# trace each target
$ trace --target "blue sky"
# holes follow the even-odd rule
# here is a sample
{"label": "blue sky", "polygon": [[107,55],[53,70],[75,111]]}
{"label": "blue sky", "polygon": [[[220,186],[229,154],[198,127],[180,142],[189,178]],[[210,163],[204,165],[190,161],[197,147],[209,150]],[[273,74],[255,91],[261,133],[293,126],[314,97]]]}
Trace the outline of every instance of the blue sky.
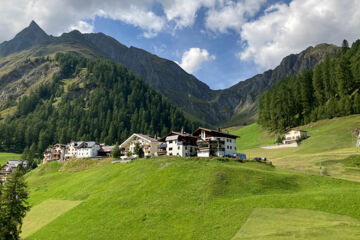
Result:
{"label": "blue sky", "polygon": [[145,38],[142,34],[142,30],[131,25],[119,21],[100,18],[96,18],[94,32],[102,32],[113,37],[126,46],[134,46],[140,48],[164,58],[174,61],[181,62],[182,55],[187,50],[191,48],[197,48],[206,49],[211,54],[217,57],[214,60],[202,63],[201,68],[192,74],[200,80],[204,82],[214,89],[219,89],[228,87],[242,80],[249,78],[257,73],[256,67],[254,63],[245,61],[240,61],[235,54],[241,49],[241,44],[239,43],[237,33],[231,32],[226,34],[202,33],[203,25],[198,16],[196,24],[192,27],[178,30],[174,33],[165,32],[159,34],[155,37],[151,38]]}
{"label": "blue sky", "polygon": [[[143,30],[130,24],[125,23],[121,21],[98,17],[93,20],[94,28],[93,32],[102,32],[113,37],[128,47],[133,46],[144,49],[156,55],[173,61],[180,62],[184,52],[191,48],[198,48],[205,49],[212,55],[216,56],[214,60],[204,62],[198,70],[192,73],[195,77],[209,85],[213,89],[220,89],[227,88],[243,80],[250,78],[258,73],[262,73],[263,69],[259,69],[255,63],[251,61],[241,61],[236,54],[243,49],[241,41],[237,32],[231,29],[226,32],[221,34],[206,30],[205,21],[206,9],[203,8],[198,10],[195,22],[192,26],[174,31],[168,31],[162,32],[151,38],[147,38],[143,36]],[[161,5],[156,5],[155,11],[159,16],[164,14]],[[268,1],[268,2],[261,7],[264,8],[276,2],[287,2],[285,1],[274,1]],[[256,16],[249,19],[250,22],[262,15],[263,11],[259,11]]]}
{"label": "blue sky", "polygon": [[1,2],[0,15],[0,42],[8,40],[34,20],[48,33],[56,36],[74,29],[84,32],[102,32],[113,37],[123,44],[144,49],[161,57],[175,61],[185,70],[207,84],[213,89],[220,89],[229,87],[238,82],[277,66],[285,56],[294,53],[298,53],[308,47],[323,43],[341,44],[342,40],[346,39],[351,43],[360,37],[360,0],[354,0],[192,0],[134,0],[130,1],[120,0],[51,0],[16,0],[16,4],[11,0],[5,0]]}

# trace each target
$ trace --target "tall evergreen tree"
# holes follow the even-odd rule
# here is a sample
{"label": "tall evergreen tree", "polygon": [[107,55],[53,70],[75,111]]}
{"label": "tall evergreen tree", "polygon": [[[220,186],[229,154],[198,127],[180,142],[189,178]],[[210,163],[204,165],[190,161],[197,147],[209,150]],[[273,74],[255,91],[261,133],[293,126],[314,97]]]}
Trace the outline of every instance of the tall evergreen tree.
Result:
{"label": "tall evergreen tree", "polygon": [[0,238],[5,240],[9,239],[13,239],[15,240],[20,239],[20,235],[22,226],[22,221],[25,216],[26,212],[30,209],[29,205],[27,201],[28,197],[27,187],[23,178],[24,170],[19,167],[7,180],[2,190],[1,203],[1,223],[0,230]]}

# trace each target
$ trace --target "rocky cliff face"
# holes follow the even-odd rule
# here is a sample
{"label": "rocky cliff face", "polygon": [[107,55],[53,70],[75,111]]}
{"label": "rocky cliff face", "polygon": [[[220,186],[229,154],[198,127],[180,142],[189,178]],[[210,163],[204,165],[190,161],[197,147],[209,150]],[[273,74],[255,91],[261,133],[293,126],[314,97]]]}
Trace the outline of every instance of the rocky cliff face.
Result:
{"label": "rocky cliff face", "polygon": [[[58,52],[65,51],[88,57],[96,57],[107,58],[120,63],[139,76],[153,88],[169,99],[170,102],[183,109],[188,116],[192,118],[214,126],[225,126],[248,123],[256,119],[257,108],[256,103],[258,98],[265,90],[269,89],[281,79],[298,73],[304,69],[311,69],[326,56],[332,57],[338,53],[338,47],[332,45],[324,44],[309,48],[298,54],[293,54],[283,59],[280,65],[273,70],[268,71],[241,82],[227,89],[214,91],[205,84],[186,72],[174,62],[164,59],[138,48],[125,46],[114,39],[102,33],[92,34],[82,34],[76,30],[57,37],[48,36],[34,21],[29,27],[17,34],[14,39],[0,44],[0,77],[4,65],[9,65],[9,60],[3,57],[23,50],[28,52],[26,56],[43,56]],[[18,77],[11,79],[7,78],[7,83],[17,81]],[[3,76],[0,80],[0,85],[5,86]]]}

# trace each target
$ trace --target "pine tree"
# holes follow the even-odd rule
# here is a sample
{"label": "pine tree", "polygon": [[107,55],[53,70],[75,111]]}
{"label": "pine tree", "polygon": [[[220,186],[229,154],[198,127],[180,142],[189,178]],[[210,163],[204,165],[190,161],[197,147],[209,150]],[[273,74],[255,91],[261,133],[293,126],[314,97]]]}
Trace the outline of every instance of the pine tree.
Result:
{"label": "pine tree", "polygon": [[342,52],[343,54],[346,53],[349,48],[349,44],[347,40],[345,38],[342,43]]}
{"label": "pine tree", "polygon": [[324,100],[325,100],[324,91],[324,85],[323,74],[321,66],[317,66],[314,71],[313,78],[313,83],[314,93],[316,100],[319,105],[323,104]]}
{"label": "pine tree", "polygon": [[112,151],[112,157],[115,158],[119,158],[121,155],[121,153],[118,142],[117,141]]}
{"label": "pine tree", "polygon": [[350,92],[353,87],[353,78],[350,65],[350,62],[348,58],[344,56],[341,56],[336,66],[336,77],[338,88],[338,90],[341,96],[344,96],[350,93]]}
{"label": "pine tree", "polygon": [[20,239],[20,235],[22,226],[22,220],[25,216],[26,213],[30,208],[27,201],[28,197],[27,187],[24,180],[23,175],[23,170],[19,167],[7,180],[2,190],[3,193],[1,197],[1,213],[2,217],[1,219],[2,223],[0,231],[0,239]]}

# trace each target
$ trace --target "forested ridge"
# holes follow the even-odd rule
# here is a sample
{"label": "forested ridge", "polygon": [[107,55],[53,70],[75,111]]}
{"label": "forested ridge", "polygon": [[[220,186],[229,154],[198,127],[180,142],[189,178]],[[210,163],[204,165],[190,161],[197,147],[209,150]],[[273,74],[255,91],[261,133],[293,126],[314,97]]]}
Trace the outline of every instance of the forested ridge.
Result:
{"label": "forested ridge", "polygon": [[[185,118],[182,112],[171,104],[139,78],[128,71],[124,67],[109,60],[89,59],[74,56],[70,54],[57,53],[55,60],[59,64],[60,70],[54,77],[52,82],[38,87],[27,96],[22,97],[18,102],[14,116],[6,117],[0,124],[0,151],[21,152],[26,148],[31,148],[32,152],[40,153],[51,144],[58,143],[66,143],[72,140],[92,140],[103,143],[110,144],[123,141],[132,133],[137,132],[160,136],[171,130],[178,130],[184,127],[188,132],[195,128],[195,124]],[[76,78],[78,79],[65,88],[66,81]]]}
{"label": "forested ridge", "polygon": [[344,39],[341,52],[335,59],[326,58],[312,70],[307,70],[296,76],[283,79],[271,89],[263,93],[259,101],[259,115],[258,122],[264,127],[272,131],[281,132],[289,128],[310,123],[322,119],[337,117],[360,113],[360,97],[359,93],[360,85],[360,39],[353,43],[351,48],[349,48],[348,42]]}

